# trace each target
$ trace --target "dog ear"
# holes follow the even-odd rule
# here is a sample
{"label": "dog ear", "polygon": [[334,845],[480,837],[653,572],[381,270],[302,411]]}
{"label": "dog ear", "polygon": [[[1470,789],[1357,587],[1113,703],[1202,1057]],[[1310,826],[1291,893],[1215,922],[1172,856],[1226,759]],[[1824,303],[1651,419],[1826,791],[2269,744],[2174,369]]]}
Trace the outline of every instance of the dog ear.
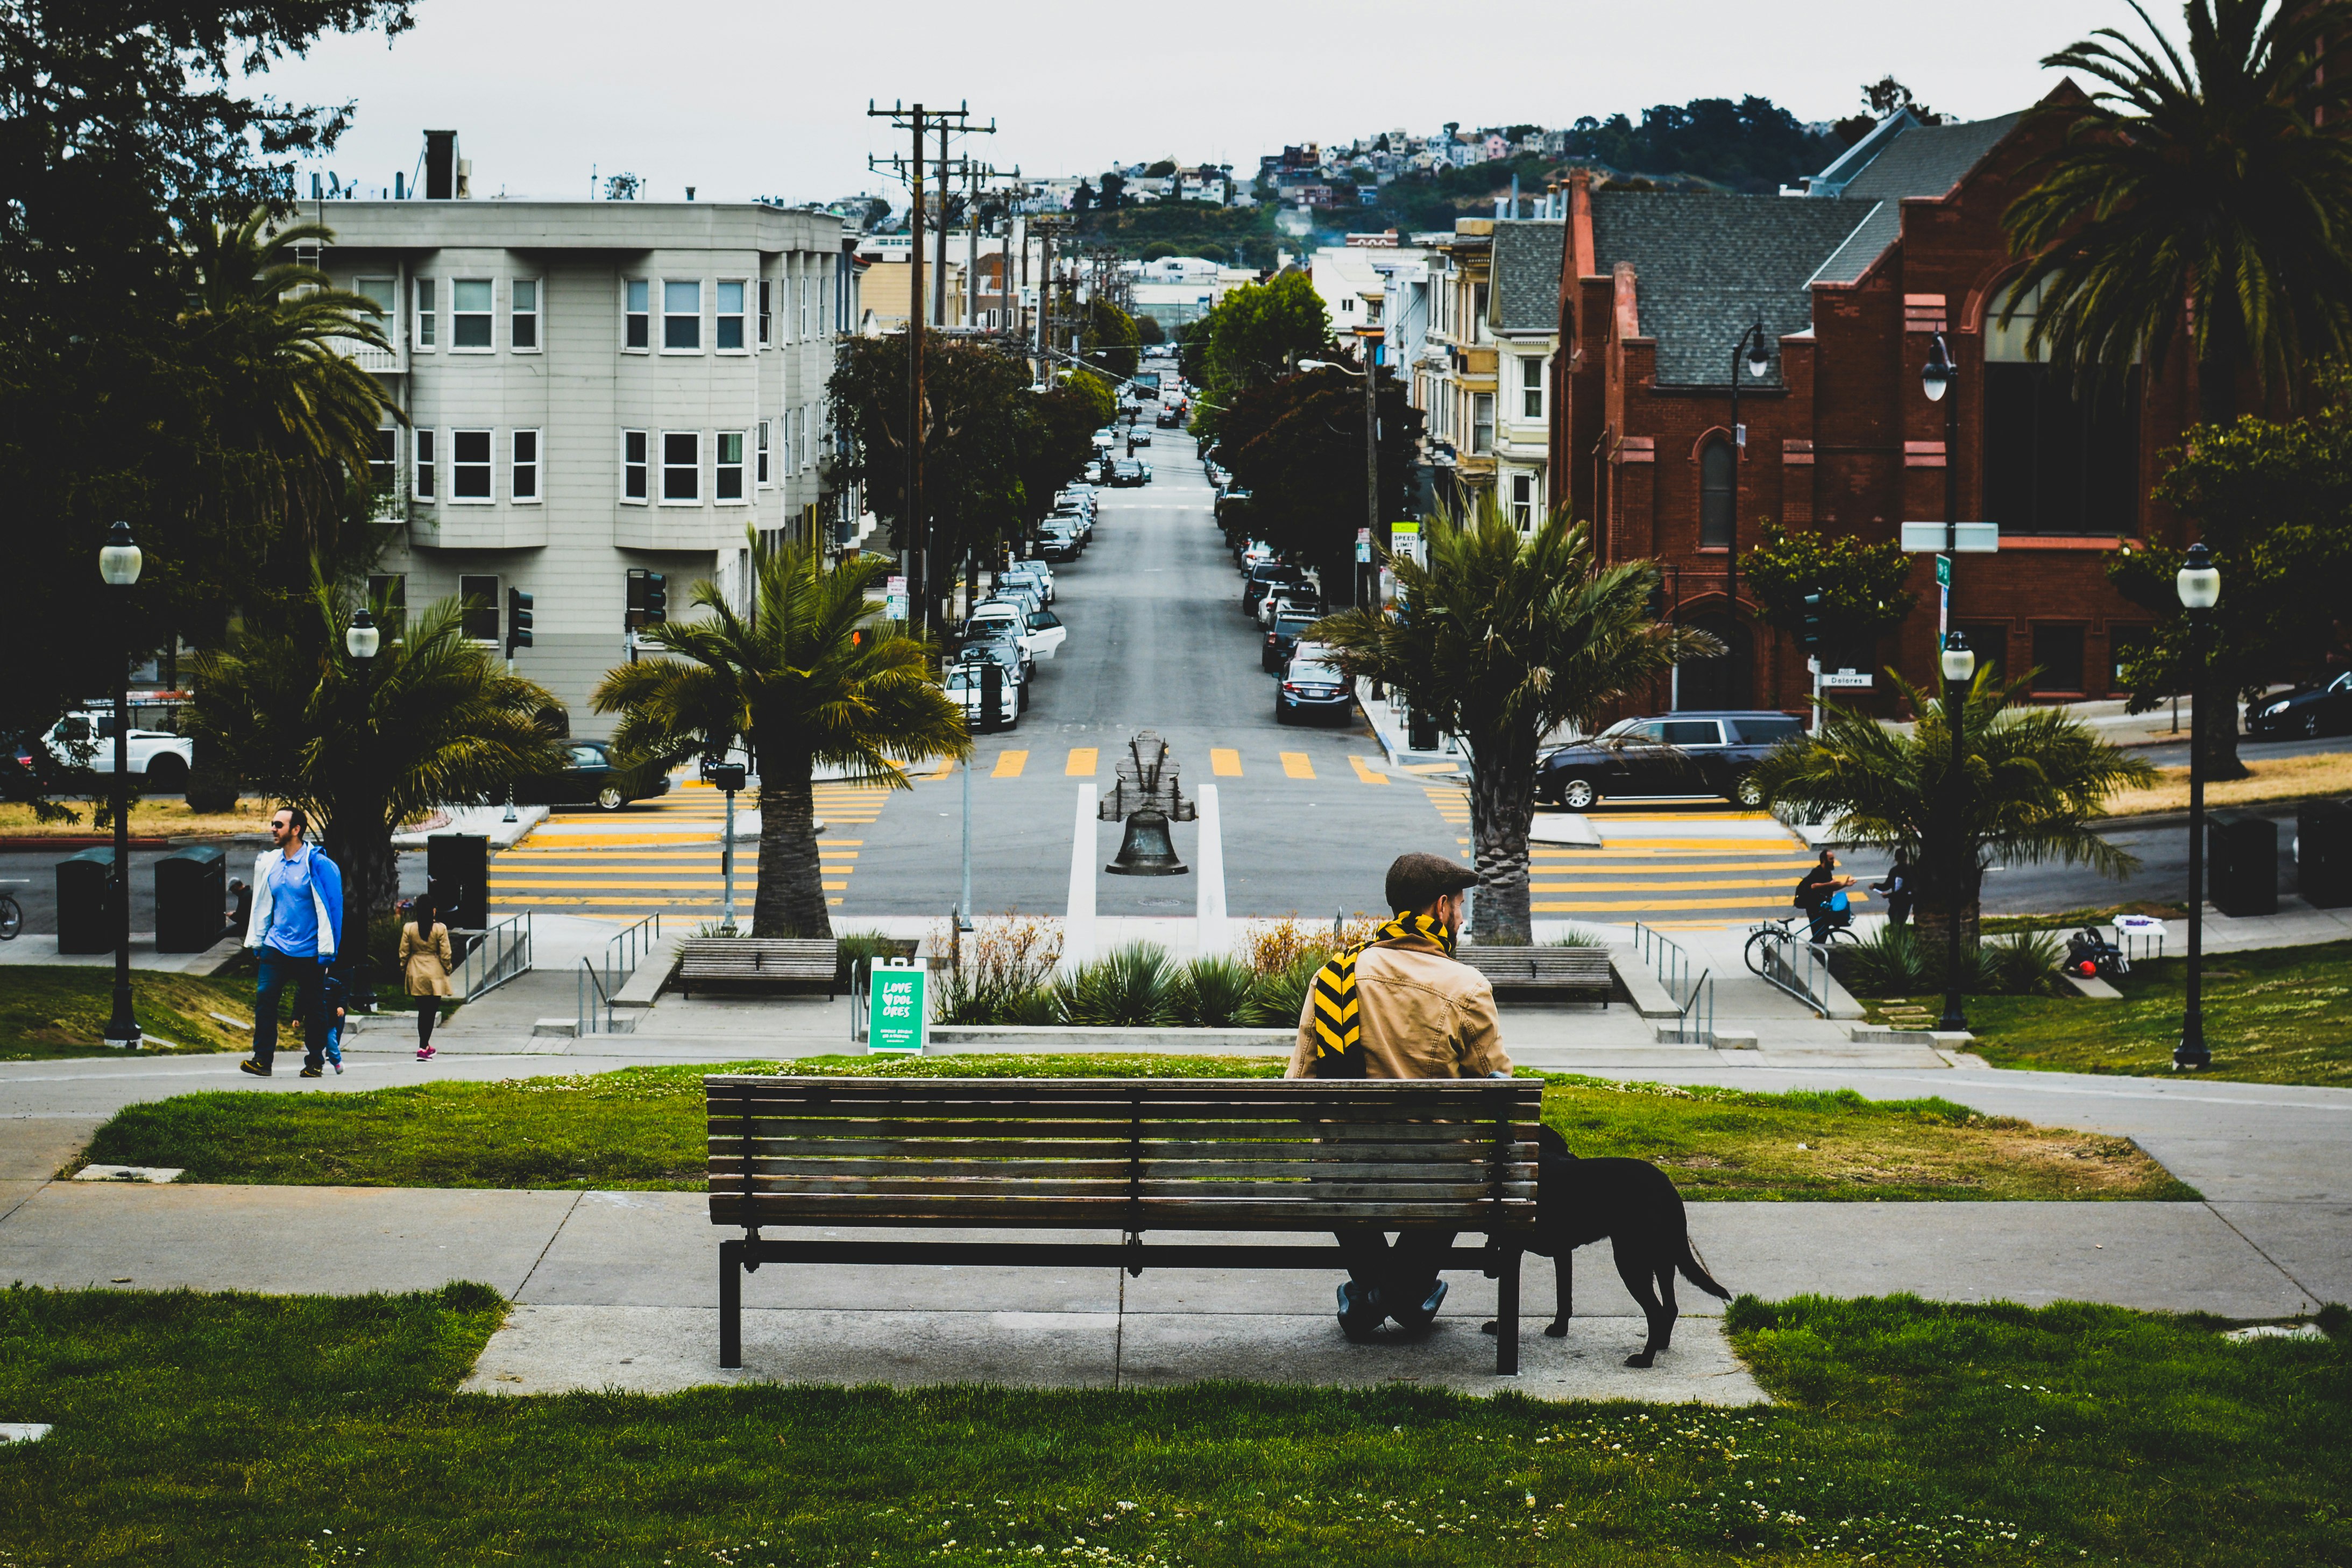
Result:
{"label": "dog ear", "polygon": [[1547,1124],[1539,1124],[1538,1128],[1538,1140],[1542,1152],[1570,1159],[1576,1158],[1564,1138],[1558,1131]]}

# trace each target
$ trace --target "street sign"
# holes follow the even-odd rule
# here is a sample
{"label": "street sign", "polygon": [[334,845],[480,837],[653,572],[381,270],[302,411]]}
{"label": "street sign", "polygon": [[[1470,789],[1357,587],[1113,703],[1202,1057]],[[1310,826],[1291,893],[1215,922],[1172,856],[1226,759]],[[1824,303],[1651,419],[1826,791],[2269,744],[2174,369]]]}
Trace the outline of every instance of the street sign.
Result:
{"label": "street sign", "polygon": [[1357,531],[1355,559],[1360,563],[1368,563],[1372,559],[1371,546],[1371,530],[1368,528],[1360,528]]}
{"label": "street sign", "polygon": [[[1950,526],[1951,549],[1965,553],[1995,553],[1999,548],[1999,524],[1987,522],[1959,522]],[[1941,522],[1906,521],[1902,524],[1901,543],[1904,551],[1916,553],[1941,552],[1947,549],[1948,526]]]}
{"label": "street sign", "polygon": [[1936,580],[1939,589],[1948,589],[1952,580],[1952,561],[1951,557],[1938,554],[1936,559],[1935,567]]}
{"label": "street sign", "polygon": [[1859,673],[1848,670],[1821,675],[1821,685],[1826,689],[1873,689],[1874,676],[1868,673]]}
{"label": "street sign", "polygon": [[869,973],[868,1050],[873,1052],[921,1053],[925,1044],[927,1017],[926,996],[927,968],[907,959],[877,959]]}

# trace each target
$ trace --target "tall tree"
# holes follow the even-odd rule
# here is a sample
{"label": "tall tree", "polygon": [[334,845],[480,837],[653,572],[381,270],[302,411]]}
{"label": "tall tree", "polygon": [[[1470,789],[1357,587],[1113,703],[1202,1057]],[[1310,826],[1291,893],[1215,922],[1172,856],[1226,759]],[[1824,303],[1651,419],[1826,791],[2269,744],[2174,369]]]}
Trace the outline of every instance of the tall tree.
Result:
{"label": "tall tree", "polygon": [[[1368,521],[1364,498],[1365,445],[1363,382],[1340,369],[1327,369],[1291,376],[1241,393],[1223,419],[1221,456],[1242,487],[1252,492],[1250,513],[1265,541],[1295,562],[1320,567],[1326,584],[1343,580],[1352,567],[1355,535]],[[1412,469],[1423,419],[1394,376],[1379,371],[1381,517],[1389,520],[1411,516]]]}
{"label": "tall tree", "polygon": [[1081,345],[1087,365],[1120,381],[1132,376],[1139,364],[1139,334],[1133,318],[1111,300],[1097,296],[1089,299],[1085,313]]}
{"label": "tall tree", "polygon": [[1290,271],[1261,285],[1246,285],[1227,294],[1204,319],[1207,347],[1201,360],[1205,371],[1205,392],[1195,429],[1221,436],[1224,413],[1243,393],[1293,374],[1298,359],[1328,356],[1332,341],[1328,311],[1306,273]]}
{"label": "tall tree", "polygon": [[968,757],[971,745],[961,709],[948,699],[935,673],[930,644],[877,619],[871,599],[893,568],[887,560],[864,556],[827,571],[820,556],[790,546],[761,550],[753,532],[756,583],[752,616],[739,615],[716,582],[698,582],[691,601],[703,613],[646,629],[640,643],[677,657],[645,659],[610,670],[593,695],[597,712],[620,715],[614,743],[625,752],[667,761],[720,754],[740,740],[756,759],[761,821],[753,936],[824,937],[832,935],[818,856],[812,783],[817,767],[838,768],[849,779],[907,789],[908,766],[935,758]]}
{"label": "tall tree", "polygon": [[1472,837],[1479,882],[1472,925],[1477,941],[1525,945],[1531,937],[1528,847],[1538,748],[1544,737],[1565,723],[1592,728],[1612,704],[1685,659],[1717,654],[1722,646],[1708,635],[1654,621],[1645,607],[1659,573],[1645,560],[1602,568],[1596,560],[1589,528],[1559,510],[1525,536],[1487,496],[1469,518],[1434,517],[1427,525],[1428,565],[1393,558],[1401,603],[1393,613],[1375,607],[1347,611],[1318,622],[1307,634],[1331,646],[1330,661],[1352,676],[1383,680],[1463,743],[1472,758]]}

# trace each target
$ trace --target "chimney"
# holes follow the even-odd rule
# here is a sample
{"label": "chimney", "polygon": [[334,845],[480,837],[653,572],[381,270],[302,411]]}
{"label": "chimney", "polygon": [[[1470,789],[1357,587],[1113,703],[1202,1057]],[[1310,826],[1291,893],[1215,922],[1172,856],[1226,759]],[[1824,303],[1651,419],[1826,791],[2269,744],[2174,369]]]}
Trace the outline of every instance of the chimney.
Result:
{"label": "chimney", "polygon": [[456,189],[455,195],[459,199],[471,199],[471,160],[461,158],[457,161]]}
{"label": "chimney", "polygon": [[449,200],[455,195],[457,162],[456,152],[457,133],[453,130],[435,131],[425,131],[424,196],[428,200]]}

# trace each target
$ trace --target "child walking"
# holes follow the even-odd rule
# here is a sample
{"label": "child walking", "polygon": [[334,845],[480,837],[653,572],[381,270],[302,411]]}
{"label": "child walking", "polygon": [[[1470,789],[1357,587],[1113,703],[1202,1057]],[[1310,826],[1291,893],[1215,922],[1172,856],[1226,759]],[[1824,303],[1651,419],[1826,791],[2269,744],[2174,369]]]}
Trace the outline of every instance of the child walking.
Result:
{"label": "child walking", "polygon": [[320,1002],[324,1021],[324,1056],[335,1074],[341,1075],[344,1070],[341,1041],[346,1026],[349,987],[339,969],[329,969],[322,978]]}
{"label": "child walking", "polygon": [[398,956],[407,994],[417,999],[418,1044],[415,1060],[425,1062],[436,1054],[430,1037],[439,1011],[439,998],[453,995],[448,974],[453,963],[452,947],[447,927],[440,922],[431,894],[420,895],[410,906],[410,919],[402,928]]}

